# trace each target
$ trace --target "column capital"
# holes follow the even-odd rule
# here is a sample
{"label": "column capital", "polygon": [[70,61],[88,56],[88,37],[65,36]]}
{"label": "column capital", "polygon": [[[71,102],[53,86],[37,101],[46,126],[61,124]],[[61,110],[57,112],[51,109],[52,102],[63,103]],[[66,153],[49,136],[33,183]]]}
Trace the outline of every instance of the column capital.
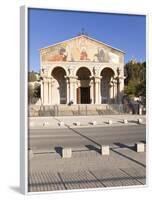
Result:
{"label": "column capital", "polygon": [[90,76],[90,78],[98,79],[102,79],[102,76],[92,75],[94,76]]}
{"label": "column capital", "polygon": [[78,79],[78,76],[74,76],[71,75],[67,76],[63,76],[67,79]]}

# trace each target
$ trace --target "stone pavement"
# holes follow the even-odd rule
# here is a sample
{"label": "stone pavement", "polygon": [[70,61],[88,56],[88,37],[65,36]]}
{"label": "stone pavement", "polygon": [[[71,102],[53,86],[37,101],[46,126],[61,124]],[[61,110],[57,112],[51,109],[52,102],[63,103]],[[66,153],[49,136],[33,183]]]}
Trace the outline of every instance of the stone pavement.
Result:
{"label": "stone pavement", "polygon": [[[29,128],[33,129],[36,128],[59,128],[59,122],[64,122],[65,126],[74,127],[75,127],[74,123],[79,122],[80,122],[80,127],[86,127],[93,126],[89,123],[95,121],[98,123],[94,126],[100,126],[102,127],[105,126],[109,126],[108,120],[112,120],[113,123],[110,126],[118,126],[133,125],[137,124],[137,120],[140,118],[141,118],[143,122],[141,123],[145,124],[146,122],[146,116],[144,115],[130,115],[127,114],[123,115],[110,115],[84,116],[75,116],[49,117],[29,117]],[[122,120],[126,119],[128,120],[128,124],[124,124]]]}
{"label": "stone pavement", "polygon": [[127,146],[121,147],[116,145],[112,145],[110,149],[110,156],[102,156],[97,149],[93,150],[83,150],[72,152],[72,158],[62,159],[60,153],[35,153],[33,158],[29,162],[29,183],[28,188],[30,192],[48,191],[63,190],[95,188],[110,187],[129,186],[138,185],[142,185],[146,184],[146,164],[145,153],[139,153],[135,152],[132,146]]}

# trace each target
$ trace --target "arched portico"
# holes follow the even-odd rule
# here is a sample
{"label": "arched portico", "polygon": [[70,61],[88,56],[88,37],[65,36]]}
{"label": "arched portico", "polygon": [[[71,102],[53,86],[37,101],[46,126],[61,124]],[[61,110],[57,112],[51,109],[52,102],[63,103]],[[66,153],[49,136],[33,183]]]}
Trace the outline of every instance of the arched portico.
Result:
{"label": "arched portico", "polygon": [[111,64],[107,65],[103,64],[104,65],[94,65],[89,63],[85,66],[83,66],[83,63],[78,63],[74,65],[70,63],[61,63],[57,66],[53,64],[49,68],[45,68],[42,72],[42,76],[43,78],[41,82],[41,97],[43,105],[65,104],[69,104],[69,102],[73,102],[73,104],[89,104],[114,103],[118,103],[118,98],[120,95],[119,89],[121,92],[123,88],[123,80],[120,80],[123,75],[118,75],[116,66]]}
{"label": "arched portico", "polygon": [[100,74],[102,78],[101,81],[100,91],[101,93],[101,103],[113,103],[115,98],[115,92],[114,94],[115,90],[114,92],[115,89],[113,83],[113,79],[115,74],[113,70],[113,69],[107,67],[103,69]]}
{"label": "arched portico", "polygon": [[77,104],[89,104],[91,103],[90,92],[90,79],[91,73],[89,69],[85,67],[82,67],[77,70],[76,75],[78,79],[77,84],[78,82],[76,91],[77,99]]}
{"label": "arched portico", "polygon": [[52,77],[52,87],[51,94],[52,104],[66,104],[67,100],[67,91],[66,80],[65,75],[66,77],[66,70],[65,72],[64,68],[60,67],[55,67],[52,71],[51,75]]}

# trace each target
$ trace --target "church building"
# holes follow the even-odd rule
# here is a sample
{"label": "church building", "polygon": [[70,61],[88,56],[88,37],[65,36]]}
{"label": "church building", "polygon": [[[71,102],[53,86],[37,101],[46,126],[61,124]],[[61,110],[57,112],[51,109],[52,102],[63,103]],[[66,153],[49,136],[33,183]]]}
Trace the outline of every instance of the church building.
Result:
{"label": "church building", "polygon": [[40,49],[41,80],[41,101],[43,105],[68,104],[71,102],[74,104],[108,104],[112,103],[114,104],[121,103],[122,98],[124,89],[124,52],[116,48],[99,41],[88,36],[83,34],[67,40]]}

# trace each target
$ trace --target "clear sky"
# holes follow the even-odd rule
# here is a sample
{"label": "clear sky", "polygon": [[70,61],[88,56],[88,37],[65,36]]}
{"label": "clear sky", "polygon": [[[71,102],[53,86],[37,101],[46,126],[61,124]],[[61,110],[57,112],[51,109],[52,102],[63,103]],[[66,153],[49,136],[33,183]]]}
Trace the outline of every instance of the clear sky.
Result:
{"label": "clear sky", "polygon": [[105,13],[76,12],[72,11],[46,10],[47,9],[29,9],[29,31],[28,35],[29,39],[29,70],[32,71],[33,70],[38,72],[40,68],[39,55],[39,49],[46,46],[69,39],[73,37],[77,36],[78,32],[82,32],[81,31],[83,27],[90,37],[94,38],[121,50],[126,53],[125,58],[125,62],[128,62],[131,58],[135,58],[139,61],[145,61],[146,57],[146,18],[143,14],[142,16],[136,15],[111,14]]}

